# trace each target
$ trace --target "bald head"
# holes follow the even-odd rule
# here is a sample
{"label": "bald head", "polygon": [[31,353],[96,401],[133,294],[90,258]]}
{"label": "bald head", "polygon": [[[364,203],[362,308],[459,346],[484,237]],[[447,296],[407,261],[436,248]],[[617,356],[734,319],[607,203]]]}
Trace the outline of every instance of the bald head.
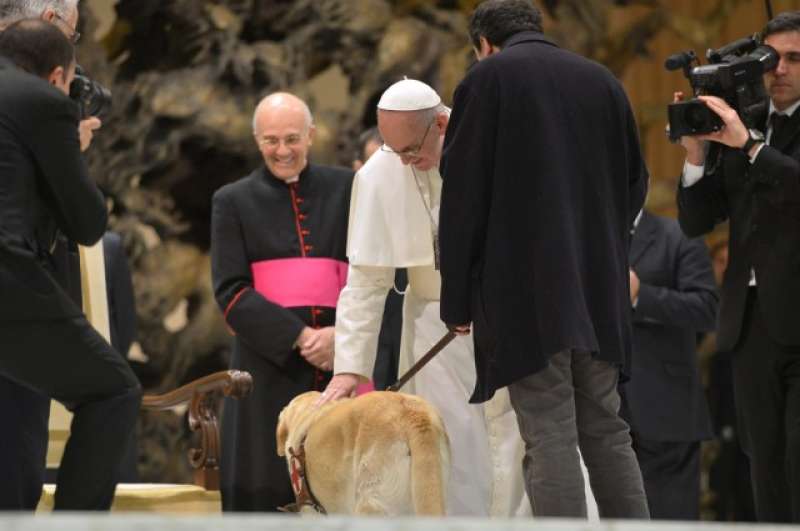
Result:
{"label": "bald head", "polygon": [[277,92],[264,97],[259,103],[254,111],[253,120],[253,131],[256,136],[259,132],[258,126],[260,117],[268,120],[270,116],[276,113],[299,113],[302,115],[306,128],[313,128],[313,119],[309,108],[303,100],[292,94],[284,92]]}
{"label": "bald head", "polygon": [[275,177],[284,180],[292,180],[306,167],[308,151],[312,143],[314,129],[311,112],[304,101],[290,93],[280,92],[267,96],[257,105],[253,118],[253,132],[257,143],[268,168]]}

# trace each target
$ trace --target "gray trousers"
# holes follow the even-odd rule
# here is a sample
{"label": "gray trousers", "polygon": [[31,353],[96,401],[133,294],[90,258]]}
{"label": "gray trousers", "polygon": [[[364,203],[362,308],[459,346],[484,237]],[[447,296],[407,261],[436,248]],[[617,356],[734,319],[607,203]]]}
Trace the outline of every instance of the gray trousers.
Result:
{"label": "gray trousers", "polygon": [[535,516],[564,517],[586,517],[587,509],[578,451],[579,447],[589,474],[590,484],[596,500],[601,518],[650,518],[640,469],[631,445],[629,426],[618,414],[620,399],[617,389],[618,369],[609,363],[592,359],[591,355],[583,352],[564,351],[551,356],[549,367],[509,385],[511,402],[515,410],[526,449],[523,465],[526,488]]}

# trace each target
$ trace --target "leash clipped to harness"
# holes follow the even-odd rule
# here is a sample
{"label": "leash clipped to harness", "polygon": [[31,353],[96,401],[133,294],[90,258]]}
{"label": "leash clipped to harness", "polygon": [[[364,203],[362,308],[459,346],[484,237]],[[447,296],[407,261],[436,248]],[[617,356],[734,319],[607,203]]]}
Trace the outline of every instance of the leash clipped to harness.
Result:
{"label": "leash clipped to harness", "polygon": [[390,386],[386,388],[386,391],[397,392],[418,372],[454,339],[456,335],[453,331],[449,331],[445,335],[396,382]]}
{"label": "leash clipped to harness", "polygon": [[324,515],[328,513],[312,493],[308,479],[306,469],[306,462],[304,444],[304,440],[297,451],[292,448],[287,449],[289,450],[291,471],[290,477],[292,486],[296,499],[295,503],[278,508],[279,511],[284,512],[299,513],[304,506],[310,506],[317,512]]}

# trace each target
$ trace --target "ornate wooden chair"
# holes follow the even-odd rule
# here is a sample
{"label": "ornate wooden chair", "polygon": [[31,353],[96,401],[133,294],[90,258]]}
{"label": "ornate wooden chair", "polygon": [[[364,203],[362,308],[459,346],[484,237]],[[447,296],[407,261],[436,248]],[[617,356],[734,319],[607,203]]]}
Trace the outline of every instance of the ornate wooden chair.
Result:
{"label": "ornate wooden chair", "polygon": [[[216,393],[235,398],[242,398],[252,390],[252,378],[249,372],[231,370],[219,372],[203,377],[162,395],[144,395],[141,409],[164,410],[188,404],[188,419],[190,430],[199,433],[199,448],[190,449],[188,457],[195,472],[193,485],[154,484],[118,484],[112,510],[117,511],[172,512],[217,512],[221,510],[219,467],[220,459],[220,442],[217,416],[211,398]],[[54,485],[46,485],[39,507],[40,511],[52,509]]]}
{"label": "ornate wooden chair", "polygon": [[[161,410],[188,404],[189,425],[191,430],[200,432],[200,447],[190,450],[189,457],[192,466],[195,470],[195,485],[137,484],[120,484],[117,488],[112,510],[183,512],[221,512],[221,502],[219,487],[220,440],[216,413],[209,401],[212,394],[220,392],[224,395],[240,399],[249,393],[252,387],[252,378],[249,373],[240,371],[221,371],[194,381],[164,395],[147,395],[143,398],[142,409]],[[102,240],[92,247],[79,246],[83,308],[87,318],[103,337],[109,340],[110,336]],[[51,408],[50,443],[47,459],[49,465],[57,465],[60,461],[64,445],[68,437],[71,416],[59,403]],[[54,485],[46,485],[38,509],[52,509],[53,503]]]}

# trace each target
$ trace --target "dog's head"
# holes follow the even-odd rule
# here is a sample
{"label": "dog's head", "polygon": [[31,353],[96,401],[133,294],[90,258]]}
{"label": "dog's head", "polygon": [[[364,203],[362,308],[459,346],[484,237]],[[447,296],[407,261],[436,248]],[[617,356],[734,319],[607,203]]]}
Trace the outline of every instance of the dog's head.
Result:
{"label": "dog's head", "polygon": [[298,446],[304,438],[318,409],[313,406],[321,394],[316,391],[310,391],[297,396],[280,412],[276,432],[277,450],[278,456],[285,456],[288,448]]}

